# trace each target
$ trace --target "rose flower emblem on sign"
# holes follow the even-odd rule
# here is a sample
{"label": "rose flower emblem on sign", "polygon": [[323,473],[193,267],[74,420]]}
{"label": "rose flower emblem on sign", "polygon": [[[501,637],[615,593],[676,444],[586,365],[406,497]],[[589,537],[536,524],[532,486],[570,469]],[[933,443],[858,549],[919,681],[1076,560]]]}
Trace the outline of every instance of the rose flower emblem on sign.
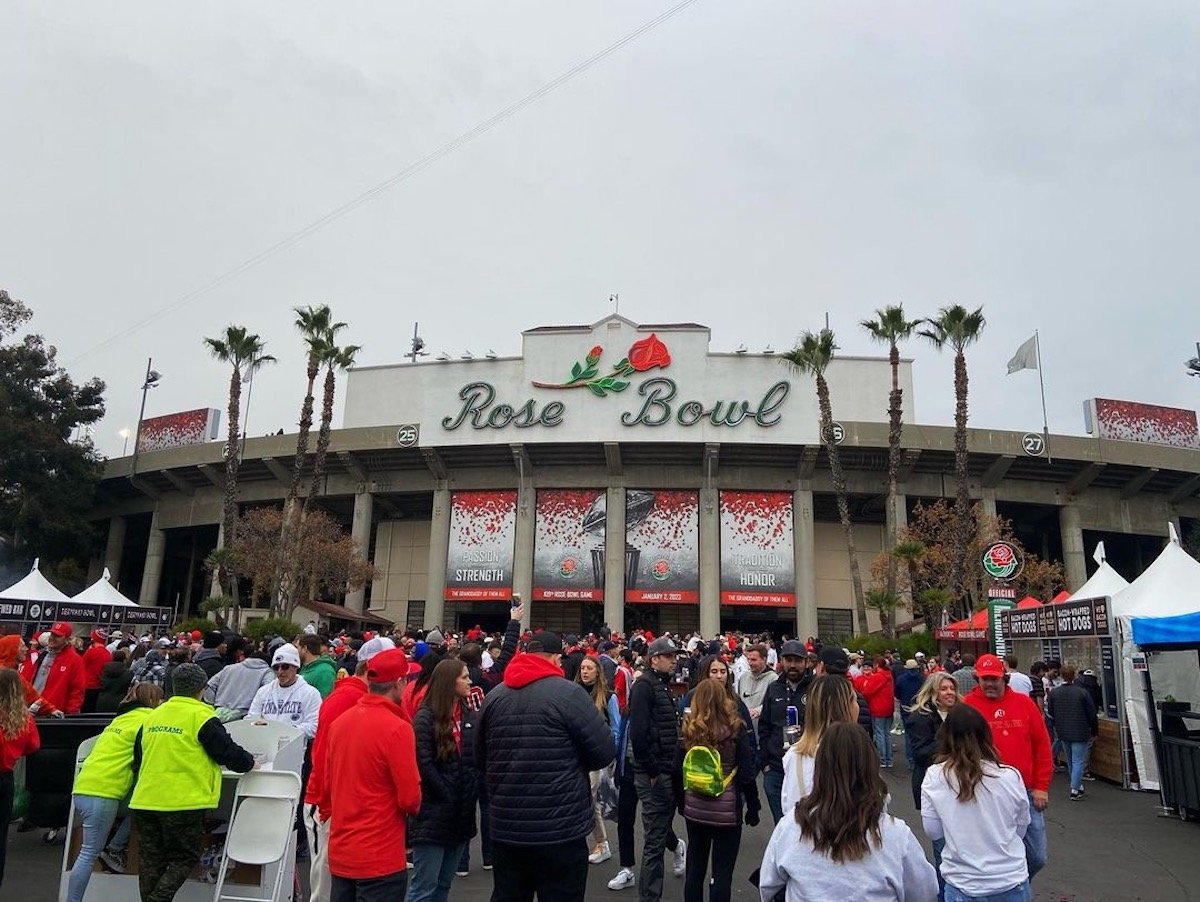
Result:
{"label": "rose flower emblem on sign", "polygon": [[611,372],[601,377],[598,364],[604,349],[599,345],[592,347],[582,363],[577,361],[572,366],[570,379],[562,383],[533,382],[534,387],[548,389],[562,389],[587,388],[599,397],[606,397],[609,392],[620,392],[629,386],[629,377],[635,374],[669,366],[672,360],[666,344],[657,338],[655,333],[645,338],[633,343],[628,352],[613,368]]}

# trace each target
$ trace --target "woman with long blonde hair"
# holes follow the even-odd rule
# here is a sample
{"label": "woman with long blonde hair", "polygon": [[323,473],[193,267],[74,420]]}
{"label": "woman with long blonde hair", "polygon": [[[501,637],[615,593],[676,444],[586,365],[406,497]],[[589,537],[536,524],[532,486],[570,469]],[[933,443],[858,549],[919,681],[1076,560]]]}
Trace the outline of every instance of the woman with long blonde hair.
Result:
{"label": "woman with long blonde hair", "polygon": [[13,768],[20,758],[35,752],[40,748],[40,737],[32,715],[28,711],[23,684],[17,670],[0,669],[0,825],[4,829],[0,839],[0,886],[3,882],[8,836],[14,797],[14,785]]}
{"label": "woman with long blonde hair", "polygon": [[[715,797],[684,788],[683,813],[688,834],[688,852],[685,869],[684,902],[702,902],[704,884],[710,885],[709,898],[716,902],[730,899],[732,877],[740,842],[742,821],[753,827],[759,823],[760,802],[756,784],[755,751],[735,701],[720,681],[703,679],[696,685],[682,729],[681,769],[687,752],[698,745],[713,749],[719,755],[724,776],[732,779],[720,795]],[[712,866],[711,882],[707,880],[710,857]]]}
{"label": "woman with long blonde hair", "polygon": [[812,789],[815,760],[819,744],[830,725],[837,723],[856,723],[859,715],[857,694],[851,681],[842,675],[832,674],[815,678],[808,690],[805,703],[803,732],[791,749],[784,754],[784,777],[781,792],[781,809],[785,817],[794,809],[796,803]]}
{"label": "woman with long blonde hair", "polygon": [[[604,673],[596,658],[586,655],[580,662],[575,679],[587,691],[599,713],[606,720],[616,748],[621,726],[621,717],[616,696],[608,687]],[[589,776],[595,811],[594,827],[589,837],[589,863],[598,864],[611,859],[611,849],[607,836],[607,832],[598,797],[598,789],[603,771],[590,771]]]}
{"label": "woman with long blonde hair", "polygon": [[929,675],[904,713],[904,727],[913,751],[914,765],[912,776],[912,787],[914,802],[919,811],[921,805],[921,786],[936,751],[938,732],[947,716],[960,699],[955,678],[946,672],[936,672]]}

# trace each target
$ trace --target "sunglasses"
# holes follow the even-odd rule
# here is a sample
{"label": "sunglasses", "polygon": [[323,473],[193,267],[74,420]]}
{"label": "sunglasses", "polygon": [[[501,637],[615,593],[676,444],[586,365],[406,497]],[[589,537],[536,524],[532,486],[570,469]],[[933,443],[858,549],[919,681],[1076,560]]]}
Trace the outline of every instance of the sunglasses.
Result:
{"label": "sunglasses", "polygon": [[277,672],[281,670],[288,669],[296,669],[294,665],[284,663],[273,665],[273,670]]}

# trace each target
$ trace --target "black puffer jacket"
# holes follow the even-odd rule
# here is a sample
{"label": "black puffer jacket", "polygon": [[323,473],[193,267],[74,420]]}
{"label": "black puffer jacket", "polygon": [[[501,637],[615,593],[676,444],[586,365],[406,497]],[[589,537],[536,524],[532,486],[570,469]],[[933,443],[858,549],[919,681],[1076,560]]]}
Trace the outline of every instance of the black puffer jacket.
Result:
{"label": "black puffer jacket", "polygon": [[938,742],[937,738],[943,719],[933,707],[927,706],[904,714],[904,724],[908,739],[911,744],[915,766],[912,773],[912,787],[915,807],[921,808],[921,787],[926,771],[933,761]]}
{"label": "black puffer jacket", "polygon": [[550,660],[534,653],[517,655],[505,670],[503,684],[489,692],[476,720],[476,764],[483,773],[490,802],[492,840],[517,845],[543,845],[567,842],[588,835],[594,824],[594,808],[588,772],[604,768],[616,757],[610,730],[583,686],[563,680],[561,672]]}
{"label": "black puffer jacket", "polygon": [[104,665],[100,677],[100,689],[97,697],[95,709],[97,713],[103,713],[116,712],[119,706],[129,690],[132,680],[132,673],[124,663],[119,661],[114,661]]}
{"label": "black puffer jacket", "polygon": [[433,713],[428,705],[422,705],[413,720],[417,762],[421,777],[422,791],[421,807],[417,816],[409,820],[407,836],[409,844],[430,843],[450,845],[466,842],[476,834],[475,813],[478,783],[474,755],[474,726],[466,716],[462,723],[461,753],[448,760],[438,760]]}
{"label": "black puffer jacket", "polygon": [[661,774],[670,774],[674,769],[680,737],[676,702],[669,687],[670,673],[662,674],[648,668],[634,683],[629,694],[628,714],[630,739],[635,767],[653,778]]}
{"label": "black puffer jacket", "polygon": [[1047,707],[1057,738],[1065,742],[1086,742],[1098,734],[1098,722],[1096,708],[1091,696],[1083,686],[1073,682],[1063,684],[1053,689],[1048,696]]}

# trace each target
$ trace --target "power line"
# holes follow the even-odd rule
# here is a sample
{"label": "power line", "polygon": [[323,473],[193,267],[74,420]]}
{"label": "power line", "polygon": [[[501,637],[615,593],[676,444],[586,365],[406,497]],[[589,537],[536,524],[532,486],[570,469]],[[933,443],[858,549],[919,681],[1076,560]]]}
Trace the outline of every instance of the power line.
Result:
{"label": "power line", "polygon": [[99,350],[136,332],[263,263],[419,173],[463,146],[484,135],[503,122],[572,80],[616,52],[694,4],[698,0],[683,0],[588,58],[573,66],[539,88],[387,178],[188,293],[144,318],[98,342],[72,359],[71,363],[78,362]]}

